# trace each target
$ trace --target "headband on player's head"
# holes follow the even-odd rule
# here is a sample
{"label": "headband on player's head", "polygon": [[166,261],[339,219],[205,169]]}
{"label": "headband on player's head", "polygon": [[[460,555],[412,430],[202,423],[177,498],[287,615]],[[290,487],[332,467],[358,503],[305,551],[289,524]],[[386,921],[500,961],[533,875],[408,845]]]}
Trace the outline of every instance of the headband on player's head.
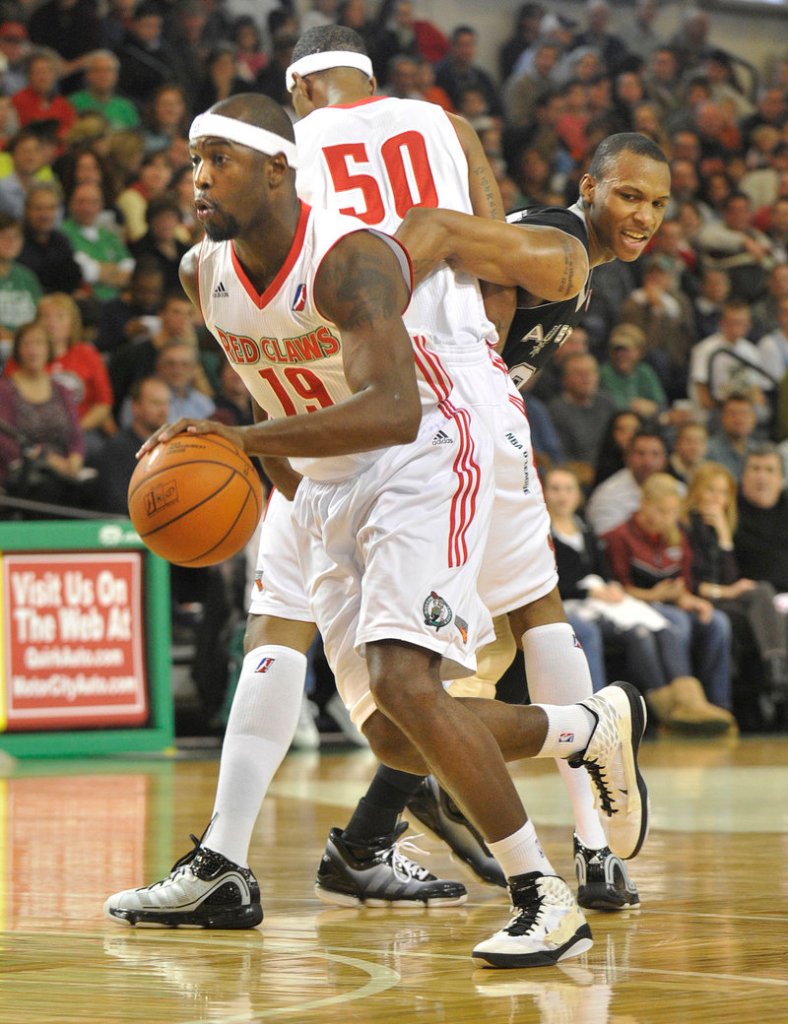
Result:
{"label": "headband on player's head", "polygon": [[267,155],[284,154],[290,167],[294,169],[298,168],[297,150],[295,144],[275,133],[233,118],[210,112],[206,112],[195,117],[190,127],[189,134],[190,143],[204,137],[217,137],[246,146]]}
{"label": "headband on player's head", "polygon": [[337,50],[306,55],[289,66],[286,72],[286,86],[289,93],[295,86],[295,73],[303,77],[318,72],[337,68],[348,67],[361,71],[369,77],[373,77],[373,66],[369,57],[358,52]]}

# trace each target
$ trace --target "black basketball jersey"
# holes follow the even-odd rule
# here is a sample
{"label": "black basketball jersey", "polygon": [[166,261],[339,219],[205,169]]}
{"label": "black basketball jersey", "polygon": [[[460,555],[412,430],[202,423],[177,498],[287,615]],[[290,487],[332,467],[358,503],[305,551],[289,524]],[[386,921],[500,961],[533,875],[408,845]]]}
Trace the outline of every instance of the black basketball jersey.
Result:
{"label": "black basketball jersey", "polygon": [[[543,303],[529,308],[523,304],[528,294],[518,289],[518,306],[502,353],[515,385],[520,388],[548,361],[579,321],[590,300],[590,273],[580,294],[570,299]],[[546,206],[535,206],[509,214],[506,219],[510,223],[554,226],[578,239],[588,251],[588,234],[582,210],[576,205],[569,208]]]}

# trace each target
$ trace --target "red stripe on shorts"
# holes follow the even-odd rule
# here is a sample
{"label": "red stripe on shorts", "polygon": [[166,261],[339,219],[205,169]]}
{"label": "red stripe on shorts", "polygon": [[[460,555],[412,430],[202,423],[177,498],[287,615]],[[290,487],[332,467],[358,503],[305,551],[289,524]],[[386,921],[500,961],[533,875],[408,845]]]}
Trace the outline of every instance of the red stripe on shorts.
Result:
{"label": "red stripe on shorts", "polygon": [[467,535],[474,517],[481,478],[481,472],[476,457],[475,447],[471,431],[471,417],[467,410],[455,407],[449,398],[453,386],[451,377],[436,354],[427,350],[424,337],[412,336],[416,364],[424,379],[439,399],[438,408],[447,420],[452,420],[457,424],[459,442],[453,466],[457,482],[451,505],[448,546],[448,566],[454,568],[466,563],[468,556]]}

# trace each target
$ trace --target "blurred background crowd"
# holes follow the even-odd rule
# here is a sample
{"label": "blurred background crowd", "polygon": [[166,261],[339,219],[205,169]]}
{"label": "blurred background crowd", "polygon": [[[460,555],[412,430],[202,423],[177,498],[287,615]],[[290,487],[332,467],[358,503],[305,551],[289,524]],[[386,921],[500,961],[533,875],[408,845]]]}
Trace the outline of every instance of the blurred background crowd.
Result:
{"label": "blurred background crowd", "polygon": [[[452,3],[429,7],[446,15],[429,20],[414,0],[317,0],[299,5],[222,0],[0,0],[0,486],[7,496],[123,514],[138,442],[167,420],[189,414],[241,425],[251,420],[246,391],[213,342],[178,284],[178,261],[201,232],[194,219],[187,129],[193,115],[237,92],[259,91],[289,107],[284,74],[299,33],[309,26],[336,22],[356,29],[367,43],[381,94],[427,100],[465,116],[478,132],[509,211],[536,204],[571,205],[597,143],[611,133],[632,130],[651,136],[671,160],[672,198],[663,226],[637,264],[610,263],[594,270],[591,298],[580,323],[525,397],[554,527],[564,595],[600,687],[620,665],[651,697],[657,716],[670,727],[700,731],[733,712],[743,728],[769,728],[784,719],[788,685],[785,606],[788,601],[788,501],[784,488],[788,443],[788,55],[784,32],[766,58],[753,60],[743,17],[740,47],[720,46],[710,12],[681,4],[669,32],[660,30],[665,6],[651,0],[620,4],[526,3],[501,13],[497,61],[481,61],[478,28],[452,20]],[[188,574],[175,593],[184,605],[239,605]]]}

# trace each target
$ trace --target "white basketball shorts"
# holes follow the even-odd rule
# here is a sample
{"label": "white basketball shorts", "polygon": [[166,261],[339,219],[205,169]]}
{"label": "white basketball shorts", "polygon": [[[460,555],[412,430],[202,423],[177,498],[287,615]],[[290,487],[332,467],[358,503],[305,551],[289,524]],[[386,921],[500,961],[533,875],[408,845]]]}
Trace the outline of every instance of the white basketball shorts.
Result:
{"label": "white basketball shorts", "polygon": [[550,520],[545,504],[542,486],[534,462],[530,431],[522,398],[512,382],[505,364],[492,348],[475,347],[466,353],[439,349],[454,384],[453,396],[458,405],[470,406],[486,427],[494,444],[495,493],[489,538],[479,578],[479,592],[492,615],[497,616],[524,606],[548,594],[557,586],[558,578],[550,531]]}
{"label": "white basketball shorts", "polygon": [[477,593],[477,579],[487,538],[494,490],[491,468],[492,446],[486,430],[477,426],[472,413],[448,405],[424,415],[416,442],[383,451],[373,466],[352,480],[331,484],[304,479],[296,494],[293,515],[298,527],[299,559],[315,619],[342,699],[359,727],[375,709],[363,656],[366,644],[378,640],[399,640],[440,654],[442,680],[473,674],[476,668],[475,651],[494,637],[489,613]]}

